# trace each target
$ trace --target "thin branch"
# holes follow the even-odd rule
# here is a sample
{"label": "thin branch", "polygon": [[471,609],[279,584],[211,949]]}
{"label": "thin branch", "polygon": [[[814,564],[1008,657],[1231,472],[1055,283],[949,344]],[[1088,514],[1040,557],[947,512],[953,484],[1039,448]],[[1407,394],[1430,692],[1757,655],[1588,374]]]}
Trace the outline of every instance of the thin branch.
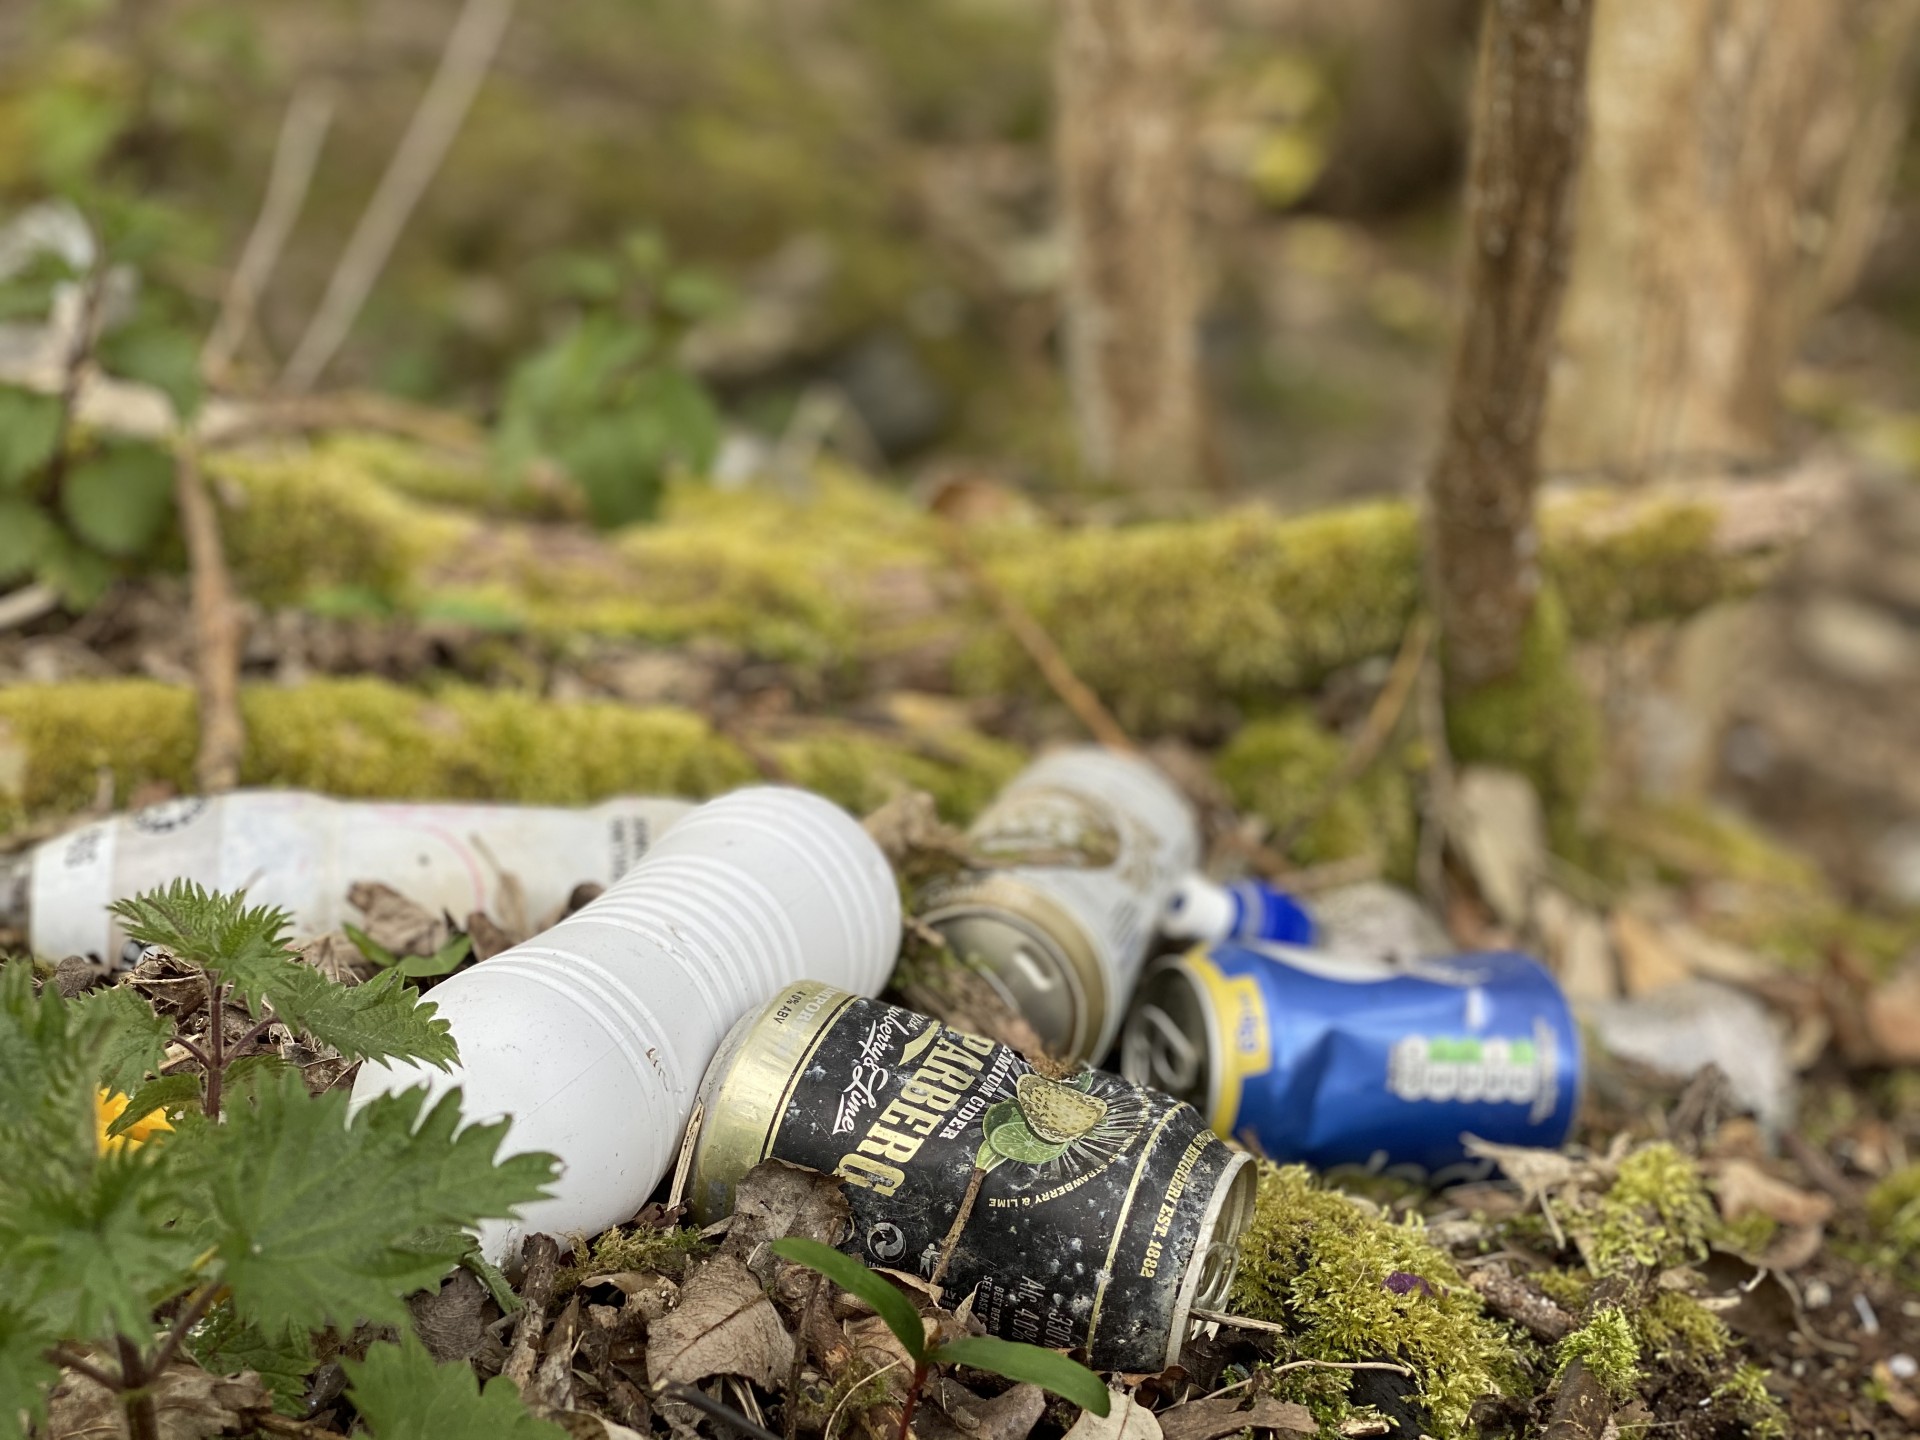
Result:
{"label": "thin branch", "polygon": [[62,376],[54,441],[47,467],[48,501],[57,507],[64,483],[71,436],[87,365],[95,342],[107,272],[104,256],[96,255],[95,262],[84,283],[83,296],[76,328],[70,344]]}
{"label": "thin branch", "polygon": [[205,1314],[224,1287],[220,1282],[210,1282],[200,1288],[182,1309],[153,1358],[145,1367],[149,1376],[158,1376],[173,1359],[186,1335]]}
{"label": "thin branch", "polygon": [[953,1222],[943,1241],[937,1264],[929,1279],[931,1286],[938,1287],[948,1269],[962,1232],[974,1210],[987,1170],[976,1164]]}
{"label": "thin branch", "polygon": [[275,1025],[282,1023],[277,1016],[270,1016],[256,1024],[235,1041],[229,1048],[236,1056],[248,1046],[261,1038]]}
{"label": "thin branch", "polygon": [[693,1386],[678,1382],[665,1382],[657,1390],[663,1397],[687,1404],[754,1440],[783,1440],[780,1436],[733,1408],[707,1395]]}
{"label": "thin branch", "polygon": [[1267,1373],[1277,1375],[1301,1368],[1320,1368],[1352,1371],[1365,1370],[1376,1370],[1393,1372],[1407,1377],[1413,1373],[1410,1368],[1396,1363],[1383,1361],[1339,1362],[1316,1359],[1299,1359],[1279,1365]]}
{"label": "thin branch", "polygon": [[258,303],[274,272],[307,195],[334,113],[334,99],[325,88],[312,83],[300,86],[291,98],[277,141],[262,206],[225,290],[219,314],[201,350],[201,372],[218,384],[229,374],[234,356],[252,326]]}
{"label": "thin branch", "polygon": [[280,389],[300,393],[311,389],[343,343],[418,201],[438,169],[462,124],[496,53],[514,9],[514,0],[467,0],[448,38],[436,72],[335,270],[319,307],[280,378]]}
{"label": "thin branch", "polygon": [[116,1341],[119,1352],[123,1385],[122,1394],[131,1440],[160,1440],[157,1412],[153,1396],[146,1387],[154,1375],[142,1365],[138,1349],[126,1336],[117,1336]]}
{"label": "thin branch", "polygon": [[211,971],[203,973],[208,992],[210,1024],[208,1036],[204,1113],[211,1120],[219,1120],[225,1067],[224,1004],[225,987]]}
{"label": "thin branch", "polygon": [[176,498],[189,564],[195,645],[195,671],[201,742],[195,764],[195,780],[202,793],[214,794],[236,786],[247,737],[239,703],[241,647],[239,617],[221,541],[218,518],[200,474],[197,450],[191,439],[182,438],[175,448]]}
{"label": "thin branch", "polygon": [[270,1412],[249,1416],[249,1421],[257,1430],[273,1435],[289,1437],[293,1440],[348,1440],[344,1435],[315,1424]]}
{"label": "thin branch", "polygon": [[96,1365],[67,1346],[54,1346],[45,1352],[45,1357],[50,1363],[79,1373],[100,1386],[116,1393],[124,1388],[121,1377]]}
{"label": "thin branch", "polygon": [[31,623],[60,605],[59,591],[38,582],[25,585],[0,597],[0,631]]}
{"label": "thin branch", "polygon": [[1138,748],[1095,692],[1080,679],[1045,628],[984,570],[958,527],[948,523],[940,528],[941,538],[950,556],[1034,663],[1056,695],[1100,744],[1124,752],[1134,753]]}

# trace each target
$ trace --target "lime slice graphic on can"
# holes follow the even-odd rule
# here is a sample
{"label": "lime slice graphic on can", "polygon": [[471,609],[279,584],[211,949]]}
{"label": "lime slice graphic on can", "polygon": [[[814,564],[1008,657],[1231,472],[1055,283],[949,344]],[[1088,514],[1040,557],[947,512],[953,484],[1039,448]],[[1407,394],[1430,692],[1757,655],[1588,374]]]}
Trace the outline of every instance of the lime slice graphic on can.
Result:
{"label": "lime slice graphic on can", "polygon": [[1106,1117],[1108,1106],[1105,1100],[1087,1093],[1083,1086],[1091,1083],[1090,1073],[1071,1085],[1028,1073],[1017,1082],[1015,1099],[999,1101],[987,1108],[982,1124],[984,1139],[975,1164],[989,1170],[1007,1159],[1036,1166],[1060,1158],[1074,1141],[1088,1133]]}

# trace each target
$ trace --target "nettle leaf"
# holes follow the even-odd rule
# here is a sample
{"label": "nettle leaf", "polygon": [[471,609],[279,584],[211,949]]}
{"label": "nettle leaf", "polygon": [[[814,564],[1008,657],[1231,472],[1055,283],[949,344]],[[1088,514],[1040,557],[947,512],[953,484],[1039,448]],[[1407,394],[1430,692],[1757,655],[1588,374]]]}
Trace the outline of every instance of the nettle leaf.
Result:
{"label": "nettle leaf", "polygon": [[75,533],[88,544],[109,555],[123,557],[139,553],[161,533],[173,508],[174,464],[169,454],[150,444],[112,444],[71,467],[61,488],[61,507]]}
{"label": "nettle leaf", "polygon": [[0,1423],[12,1424],[14,1417],[24,1412],[30,1423],[44,1419],[46,1388],[59,1377],[57,1368],[43,1358],[45,1350],[61,1338],[42,1318],[4,1296],[0,1296]]}
{"label": "nettle leaf", "polygon": [[37,580],[58,591],[65,605],[72,610],[86,610],[104,594],[114,578],[112,567],[102,555],[70,539],[49,522],[50,530],[34,568]]}
{"label": "nettle leaf", "polygon": [[29,962],[0,963],[0,1208],[11,1194],[29,1187],[76,1187],[86,1182],[96,1147],[97,1068],[111,1030],[110,1017],[98,1010],[86,1011],[63,1000],[51,985],[35,995]]}
{"label": "nettle leaf", "polygon": [[175,880],[165,889],[118,901],[107,908],[122,921],[128,937],[143,943],[163,946],[181,960],[217,973],[254,1005],[261,999],[256,976],[286,959],[285,935],[292,919],[285,911],[270,907],[246,907],[244,893],[219,894],[186,880]]}
{"label": "nettle leaf", "polygon": [[40,569],[61,545],[62,537],[52,519],[38,506],[22,498],[0,495],[0,582],[11,581]]}
{"label": "nettle leaf", "polygon": [[13,1186],[0,1202],[0,1288],[48,1318],[62,1336],[103,1338],[112,1333],[139,1335],[150,1325],[154,1301],[187,1289],[200,1246],[177,1222],[183,1197],[172,1181],[164,1143],[117,1151],[97,1156],[74,1184],[71,1176]]}
{"label": "nettle leaf", "polygon": [[506,1121],[459,1130],[459,1093],[451,1092],[422,1117],[425,1090],[376,1097],[347,1124],[348,1096],[340,1090],[309,1098],[297,1072],[263,1079],[250,1101],[234,1105],[223,1126],[207,1127],[200,1157],[206,1209],[201,1221],[202,1243],[214,1245],[238,1315],[272,1334],[290,1327],[353,1326],[361,1320],[398,1324],[406,1318],[402,1297],[436,1280],[458,1260],[467,1241],[454,1232],[543,1196],[557,1164],[549,1155],[517,1155],[495,1164]]}
{"label": "nettle leaf", "polygon": [[444,1070],[459,1057],[448,1022],[437,1017],[437,1008],[406,983],[408,972],[401,966],[390,970],[361,985],[347,986],[331,980],[301,962],[288,961],[284,973],[265,977],[265,998],[282,1019],[352,1059],[373,1060],[403,1059],[424,1061]]}
{"label": "nettle leaf", "polygon": [[271,1338],[258,1328],[240,1319],[230,1304],[221,1303],[187,1336],[186,1347],[203,1368],[214,1374],[227,1375],[246,1369],[256,1372],[273,1397],[275,1411],[295,1417],[304,1416],[307,1381],[317,1363],[309,1333],[303,1330],[286,1330]]}
{"label": "nettle leaf", "polygon": [[200,1076],[189,1073],[178,1073],[158,1078],[141,1086],[131,1094],[125,1111],[107,1128],[108,1139],[124,1134],[156,1111],[173,1110],[189,1104],[198,1104],[202,1095]]}
{"label": "nettle leaf", "polygon": [[932,1358],[941,1363],[968,1365],[1018,1382],[1033,1383],[1103,1418],[1109,1413],[1111,1399],[1105,1383],[1092,1371],[1056,1351],[1029,1344],[990,1337],[964,1337],[938,1347]]}
{"label": "nettle leaf", "polygon": [[165,1063],[165,1048],[174,1033],[170,1022],[156,1013],[145,997],[129,986],[117,985],[92,991],[69,1003],[70,1009],[86,1023],[99,1023],[105,1034],[98,1062],[97,1083],[111,1092],[131,1092]]}
{"label": "nettle leaf", "polygon": [[44,396],[13,387],[0,387],[0,489],[13,488],[38,471],[51,459],[58,440],[61,410],[58,397]]}
{"label": "nettle leaf", "polygon": [[914,1304],[894,1285],[856,1259],[824,1243],[804,1237],[792,1236],[773,1241],[769,1248],[777,1256],[820,1272],[842,1289],[869,1303],[915,1361],[924,1363],[928,1355],[924,1324]]}
{"label": "nettle leaf", "polygon": [[378,1440],[565,1440],[567,1431],[528,1412],[511,1380],[497,1376],[480,1389],[471,1367],[465,1363],[436,1364],[419,1341],[408,1332],[398,1344],[382,1343],[370,1347],[364,1360],[343,1359],[342,1364],[349,1381],[348,1397]]}

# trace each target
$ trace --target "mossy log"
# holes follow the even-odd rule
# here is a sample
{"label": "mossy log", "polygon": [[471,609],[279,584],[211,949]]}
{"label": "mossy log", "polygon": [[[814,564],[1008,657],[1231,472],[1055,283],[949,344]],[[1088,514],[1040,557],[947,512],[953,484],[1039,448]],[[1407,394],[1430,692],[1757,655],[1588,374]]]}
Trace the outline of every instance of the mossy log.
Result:
{"label": "mossy log", "polygon": [[[623,792],[701,797],[766,777],[741,746],[689,711],[594,702],[559,703],[524,694],[455,687],[424,695],[372,679],[317,680],[298,687],[248,686],[241,696],[250,741],[240,783],[305,788],[351,797],[496,799],[556,804],[585,803]],[[197,733],[192,689],[143,679],[12,686],[0,692],[0,831],[32,819],[80,811],[95,801],[105,772],[120,804],[144,787],[190,788]],[[861,814],[904,787],[930,791],[949,820],[964,821],[1014,773],[1024,758],[1019,749],[965,730],[891,733],[820,721],[795,734],[758,736],[755,752],[772,758],[784,779],[819,791]]]}
{"label": "mossy log", "polygon": [[[473,509],[424,502],[398,491],[389,477],[404,473],[415,496],[422,468],[364,441],[221,454],[210,463],[228,507],[225,530],[242,587],[267,603],[361,604],[562,636],[593,633],[670,643],[723,640],[754,656],[806,665],[865,688],[903,684],[970,694],[1040,693],[1039,677],[950,566],[932,518],[896,492],[840,470],[822,470],[805,496],[683,487],[670,497],[664,522],[600,537],[570,526],[481,519]],[[1343,666],[1393,649],[1420,597],[1420,533],[1412,504],[1386,501],[1283,519],[1250,507],[1207,519],[1072,531],[1007,524],[968,532],[987,574],[1051,633],[1071,665],[1136,733],[1209,733],[1248,715],[1269,713]],[[1542,507],[1543,560],[1576,640],[1609,634],[1633,623],[1683,615],[1749,589],[1846,487],[1839,467],[1817,464],[1775,481],[1705,483],[1640,492],[1578,491],[1548,496]]]}

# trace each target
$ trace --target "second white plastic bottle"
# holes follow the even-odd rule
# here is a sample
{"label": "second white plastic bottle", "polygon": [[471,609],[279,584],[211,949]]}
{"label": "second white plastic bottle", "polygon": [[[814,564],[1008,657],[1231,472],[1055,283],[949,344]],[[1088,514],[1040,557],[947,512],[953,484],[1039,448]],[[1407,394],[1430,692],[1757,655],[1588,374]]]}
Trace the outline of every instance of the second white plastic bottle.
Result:
{"label": "second white plastic bottle", "polygon": [[851,817],[826,800],[802,791],[770,787],[739,791],[703,805],[675,825],[620,882],[564,922],[434,988],[429,996],[450,1024],[462,1058],[451,1074],[423,1066],[367,1065],[353,1088],[356,1107],[375,1095],[427,1084],[434,1096],[460,1084],[465,1120],[513,1119],[502,1154],[544,1150],[559,1155],[563,1169],[552,1196],[527,1208],[518,1220],[482,1227],[482,1248],[496,1262],[516,1257],[523,1234],[590,1235],[630,1217],[665,1175],[675,1156],[703,1073],[732,1024],[791,982],[810,977],[864,995],[874,995],[890,973],[900,942],[900,904],[894,876],[879,848]]}

